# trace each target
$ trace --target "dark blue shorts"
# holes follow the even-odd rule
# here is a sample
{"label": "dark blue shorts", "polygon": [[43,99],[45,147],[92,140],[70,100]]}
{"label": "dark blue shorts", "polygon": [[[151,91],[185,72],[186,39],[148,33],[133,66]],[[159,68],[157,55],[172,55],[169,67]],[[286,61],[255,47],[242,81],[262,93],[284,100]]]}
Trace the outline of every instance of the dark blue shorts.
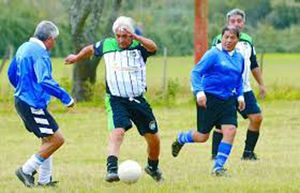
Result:
{"label": "dark blue shorts", "polygon": [[30,106],[25,102],[16,97],[15,98],[15,107],[24,124],[26,128],[29,132],[33,132],[38,138],[41,138],[46,137],[55,133],[58,129],[58,125],[54,119],[51,115],[47,110],[48,109],[37,109]]}
{"label": "dark blue shorts", "polygon": [[261,110],[258,104],[255,96],[253,92],[254,91],[249,91],[244,93],[244,97],[246,105],[245,109],[243,111],[239,111],[239,112],[244,119],[247,119],[249,114],[256,114],[261,113]]}
{"label": "dark blue shorts", "polygon": [[209,133],[212,129],[214,126],[218,126],[226,124],[233,125],[237,126],[237,109],[236,105],[237,101],[236,97],[232,97],[226,100],[224,100],[220,99],[215,96],[206,93],[207,102],[206,105],[206,109],[197,105],[197,128],[198,132],[205,134]]}
{"label": "dark blue shorts", "polygon": [[118,97],[107,95],[105,101],[106,105],[106,109],[108,116],[108,127],[110,131],[116,128],[124,128],[126,131],[132,127],[132,122],[135,124],[138,130],[139,134],[143,136],[146,133],[156,134],[158,130],[158,126],[155,118],[151,108],[147,101],[145,100],[143,96],[137,97],[131,98],[133,99],[127,98]]}

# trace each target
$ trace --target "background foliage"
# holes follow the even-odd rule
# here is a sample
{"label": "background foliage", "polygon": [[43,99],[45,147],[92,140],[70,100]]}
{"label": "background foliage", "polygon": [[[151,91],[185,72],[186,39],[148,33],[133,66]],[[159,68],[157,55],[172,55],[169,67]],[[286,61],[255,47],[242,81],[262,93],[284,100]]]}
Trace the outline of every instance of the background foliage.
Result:
{"label": "background foliage", "polygon": [[[254,0],[250,1],[234,0],[223,1],[213,0],[209,0],[209,41],[214,36],[219,33],[220,29],[226,22],[225,17],[226,12],[231,9],[237,7],[245,10],[247,14],[247,26],[246,31],[253,36],[258,52],[264,51],[269,52],[300,52],[300,42],[296,40],[300,30],[300,2],[295,0]],[[124,0],[122,3],[121,14],[132,16],[139,23],[143,26],[144,34],[150,37],[156,41],[160,49],[158,53],[162,54],[163,47],[168,48],[168,55],[193,55],[193,31],[194,9],[194,1],[168,0]],[[70,0],[54,0],[50,1],[44,0],[0,0],[0,57],[2,57],[8,45],[13,45],[14,49],[30,37],[36,24],[43,19],[53,20],[59,25],[61,34],[58,41],[58,45],[52,53],[55,56],[64,56],[73,50],[71,41],[68,13]],[[112,5],[112,1],[105,1],[105,7],[103,15],[100,22],[100,27],[97,39],[102,39]]]}

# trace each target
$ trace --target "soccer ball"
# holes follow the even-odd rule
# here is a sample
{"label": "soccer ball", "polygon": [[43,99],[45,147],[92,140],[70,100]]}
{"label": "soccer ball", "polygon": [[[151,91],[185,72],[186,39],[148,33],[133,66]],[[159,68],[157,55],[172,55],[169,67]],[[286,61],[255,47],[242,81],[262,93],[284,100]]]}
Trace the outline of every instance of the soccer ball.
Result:
{"label": "soccer ball", "polygon": [[142,174],[142,169],[140,165],[135,161],[131,160],[125,160],[127,161],[123,161],[119,166],[118,171],[118,175],[121,181],[128,184],[136,183],[141,176]]}

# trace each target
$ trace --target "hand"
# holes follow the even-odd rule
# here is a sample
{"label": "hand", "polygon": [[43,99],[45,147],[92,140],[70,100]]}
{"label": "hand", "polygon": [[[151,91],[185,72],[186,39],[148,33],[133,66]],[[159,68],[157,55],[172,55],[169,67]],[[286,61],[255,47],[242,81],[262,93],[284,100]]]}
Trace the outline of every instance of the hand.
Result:
{"label": "hand", "polygon": [[130,31],[126,28],[122,28],[122,30],[124,30],[127,34],[128,36],[136,40],[138,39],[138,35],[137,35],[133,32]]}
{"label": "hand", "polygon": [[264,99],[266,95],[267,91],[266,92],[266,87],[263,85],[259,85],[259,95],[261,99]]}
{"label": "hand", "polygon": [[242,111],[245,109],[245,101],[243,100],[239,100],[238,103],[238,108],[241,112]]}
{"label": "hand", "polygon": [[207,100],[205,93],[204,95],[197,95],[197,102],[198,106],[205,108],[206,108],[206,104]]}
{"label": "hand", "polygon": [[71,54],[67,56],[64,60],[65,64],[73,64],[77,62],[77,55],[73,54]]}

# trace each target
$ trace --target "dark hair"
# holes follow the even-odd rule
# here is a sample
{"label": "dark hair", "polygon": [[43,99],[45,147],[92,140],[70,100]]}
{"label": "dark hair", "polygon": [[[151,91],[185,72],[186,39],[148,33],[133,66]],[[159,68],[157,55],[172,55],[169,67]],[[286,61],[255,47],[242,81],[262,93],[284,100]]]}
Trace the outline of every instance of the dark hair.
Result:
{"label": "dark hair", "polygon": [[240,30],[238,28],[230,26],[225,26],[222,30],[222,37],[226,31],[228,31],[235,34],[239,39],[240,37]]}

